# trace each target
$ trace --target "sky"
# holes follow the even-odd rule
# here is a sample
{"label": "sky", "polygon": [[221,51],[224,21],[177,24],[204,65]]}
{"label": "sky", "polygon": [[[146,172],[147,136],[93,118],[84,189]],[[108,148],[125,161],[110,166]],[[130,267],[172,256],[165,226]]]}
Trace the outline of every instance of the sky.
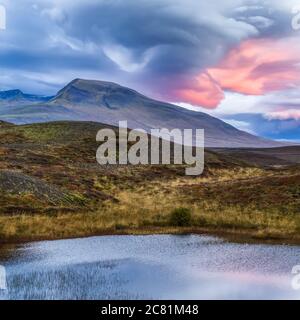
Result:
{"label": "sky", "polygon": [[0,30],[0,90],[19,89],[29,93],[52,95],[73,79],[78,78],[112,81],[135,89],[151,97],[177,104],[183,107],[213,115],[245,131],[273,139],[300,141],[300,0],[160,0],[0,0],[6,12],[6,30]]}

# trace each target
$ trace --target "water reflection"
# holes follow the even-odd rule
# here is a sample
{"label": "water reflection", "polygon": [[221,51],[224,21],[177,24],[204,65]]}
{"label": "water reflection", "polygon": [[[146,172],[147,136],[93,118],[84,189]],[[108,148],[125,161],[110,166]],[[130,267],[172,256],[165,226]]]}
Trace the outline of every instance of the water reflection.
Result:
{"label": "water reflection", "polygon": [[300,247],[292,246],[283,246],[232,244],[217,238],[198,235],[182,236],[158,235],[156,236],[114,236],[55,241],[45,241],[6,249],[6,254],[0,254],[0,264],[6,265],[8,291],[0,293],[4,299],[300,299],[300,292],[291,288],[291,270],[294,265],[300,264]]}

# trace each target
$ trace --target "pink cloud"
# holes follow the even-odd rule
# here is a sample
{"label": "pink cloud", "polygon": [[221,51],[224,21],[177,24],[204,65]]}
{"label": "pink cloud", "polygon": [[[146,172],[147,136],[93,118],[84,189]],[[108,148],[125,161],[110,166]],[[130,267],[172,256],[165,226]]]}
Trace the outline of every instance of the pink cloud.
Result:
{"label": "pink cloud", "polygon": [[294,109],[287,109],[289,110],[284,110],[271,112],[266,114],[266,118],[272,120],[300,120],[300,110]]}
{"label": "pink cloud", "polygon": [[223,90],[229,90],[244,94],[255,95],[262,95],[266,93],[282,90],[293,87],[300,84],[300,48],[295,39],[274,40],[268,39],[256,39],[243,42],[240,46],[232,50],[219,65],[208,70],[212,77],[218,81]]}
{"label": "pink cloud", "polygon": [[203,73],[194,79],[193,83],[189,87],[181,89],[176,90],[175,94],[180,100],[180,101],[189,103],[193,105],[197,105],[204,106],[207,108],[214,108],[225,98],[224,93],[217,82],[207,73]]}
{"label": "pink cloud", "polygon": [[194,79],[185,84],[182,89],[176,90],[175,95],[180,101],[189,103],[212,109],[217,107],[224,98],[224,91],[226,90],[248,95],[262,95],[273,92],[293,88],[300,85],[300,47],[299,42],[295,39],[289,38],[287,39],[255,39],[244,41],[237,47],[233,49],[215,66],[204,71]]}

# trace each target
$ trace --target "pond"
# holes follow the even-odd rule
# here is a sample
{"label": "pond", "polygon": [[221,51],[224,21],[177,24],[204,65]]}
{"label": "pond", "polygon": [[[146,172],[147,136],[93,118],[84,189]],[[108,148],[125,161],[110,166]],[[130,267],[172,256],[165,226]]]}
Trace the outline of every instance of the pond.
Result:
{"label": "pond", "polygon": [[300,299],[300,292],[292,288],[292,268],[300,263],[300,247],[284,245],[238,244],[228,242],[216,237],[196,235],[175,236],[171,235],[151,235],[149,236],[106,236],[54,241],[44,241],[15,246],[5,246],[0,248],[0,265],[5,266],[7,290],[0,290],[0,299],[73,299],[221,299]]}

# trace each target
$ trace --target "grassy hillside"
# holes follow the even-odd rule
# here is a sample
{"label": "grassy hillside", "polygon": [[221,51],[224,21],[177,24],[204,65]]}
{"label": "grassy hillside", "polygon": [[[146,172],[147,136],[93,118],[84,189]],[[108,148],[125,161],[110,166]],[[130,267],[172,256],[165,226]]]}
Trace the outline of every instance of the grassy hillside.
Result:
{"label": "grassy hillside", "polygon": [[287,166],[295,164],[300,164],[300,146],[291,146],[287,147],[272,148],[262,149],[226,149],[215,149],[215,151],[223,155],[229,155],[234,158],[242,161],[246,161],[247,163],[263,167],[274,167]]}
{"label": "grassy hillside", "polygon": [[[172,165],[164,166],[101,166],[96,163],[95,155],[98,145],[95,140],[97,130],[110,126],[89,122],[58,122],[18,126],[0,122],[0,241],[15,241],[83,236],[97,234],[171,232],[204,232],[221,233],[239,239],[244,238],[300,242],[300,184],[299,163],[300,148],[292,148],[293,156],[285,160],[283,149],[256,150],[257,158],[248,150],[211,150],[206,152],[205,173],[199,177],[187,177],[184,173],[185,167]],[[268,161],[261,161],[262,157]]]}

